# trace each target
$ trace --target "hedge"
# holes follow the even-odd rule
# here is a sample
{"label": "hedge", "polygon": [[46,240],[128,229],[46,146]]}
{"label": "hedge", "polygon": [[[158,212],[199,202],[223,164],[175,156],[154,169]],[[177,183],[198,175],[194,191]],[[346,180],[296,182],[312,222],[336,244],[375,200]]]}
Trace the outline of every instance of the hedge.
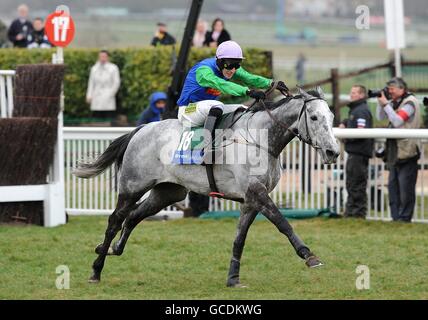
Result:
{"label": "hedge", "polygon": [[[121,107],[121,113],[125,114],[132,118],[138,115],[148,104],[150,94],[155,91],[166,91],[171,81],[172,66],[175,55],[178,55],[178,48],[175,53],[172,47],[158,47],[156,48],[139,48],[115,49],[110,51],[111,61],[119,66],[121,77],[121,85],[118,97]],[[69,118],[82,118],[90,116],[90,110],[85,101],[86,90],[91,66],[97,61],[98,49],[64,49],[64,60],[67,67],[64,82],[65,106],[65,115]],[[49,63],[54,49],[34,49],[30,50],[18,49],[0,49],[0,69],[6,70],[11,69],[15,70],[17,65],[21,64],[42,63]],[[268,77],[272,77],[271,53],[257,49],[248,49],[243,51],[246,58],[242,64],[248,71]],[[192,49],[189,56],[189,66],[206,57],[214,56],[214,50],[209,48]],[[238,101],[225,96],[226,101]]]}

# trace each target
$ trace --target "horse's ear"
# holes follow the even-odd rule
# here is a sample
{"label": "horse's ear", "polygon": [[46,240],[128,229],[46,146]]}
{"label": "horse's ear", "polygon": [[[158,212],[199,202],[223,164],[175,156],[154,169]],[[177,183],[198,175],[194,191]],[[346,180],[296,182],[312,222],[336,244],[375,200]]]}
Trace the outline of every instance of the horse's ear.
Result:
{"label": "horse's ear", "polygon": [[321,99],[325,99],[325,97],[324,93],[319,85],[318,87],[317,85],[316,90],[319,95]]}
{"label": "horse's ear", "polygon": [[300,87],[298,85],[297,89],[298,87],[298,91],[301,96],[305,99],[309,99],[313,97],[310,95]]}

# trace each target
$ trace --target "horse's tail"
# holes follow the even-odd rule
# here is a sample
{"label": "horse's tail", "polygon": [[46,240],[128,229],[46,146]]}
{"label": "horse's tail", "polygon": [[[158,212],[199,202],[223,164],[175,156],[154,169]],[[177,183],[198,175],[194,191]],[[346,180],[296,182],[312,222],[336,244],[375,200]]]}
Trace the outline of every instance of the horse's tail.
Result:
{"label": "horse's tail", "polygon": [[78,177],[83,178],[90,178],[99,175],[115,162],[118,170],[119,170],[122,164],[124,154],[130,141],[135,134],[143,127],[143,125],[138,127],[131,132],[123,135],[113,141],[108,147],[95,161],[91,162],[79,162],[77,167],[72,170],[72,174]]}

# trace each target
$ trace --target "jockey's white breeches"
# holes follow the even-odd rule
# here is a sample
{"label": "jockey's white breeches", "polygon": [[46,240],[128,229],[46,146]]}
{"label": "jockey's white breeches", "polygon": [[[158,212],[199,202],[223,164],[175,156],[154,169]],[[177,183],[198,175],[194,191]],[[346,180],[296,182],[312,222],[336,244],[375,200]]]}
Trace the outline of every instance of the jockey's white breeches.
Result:
{"label": "jockey's white breeches", "polygon": [[183,125],[192,127],[196,126],[200,126],[204,124],[207,117],[211,108],[220,108],[225,113],[229,113],[235,111],[239,107],[247,107],[243,105],[225,105],[221,102],[216,100],[204,100],[196,103],[192,103],[187,106],[180,106],[178,112],[178,119]]}
{"label": "jockey's white breeches", "polygon": [[196,103],[191,103],[187,106],[183,106],[179,107],[178,116],[178,120],[185,125],[188,126],[190,125],[191,127],[203,125],[209,113],[210,109],[214,107],[223,110],[225,105],[221,102],[216,100],[204,100]]}

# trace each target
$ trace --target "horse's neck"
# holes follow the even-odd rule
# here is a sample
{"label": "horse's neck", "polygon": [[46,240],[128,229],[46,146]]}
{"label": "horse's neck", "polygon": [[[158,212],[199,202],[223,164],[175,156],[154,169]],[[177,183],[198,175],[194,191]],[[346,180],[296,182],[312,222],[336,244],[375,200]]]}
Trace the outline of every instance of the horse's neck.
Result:
{"label": "horse's neck", "polygon": [[287,131],[284,135],[280,143],[276,144],[273,145],[271,151],[272,149],[272,153],[277,159],[281,153],[287,145],[295,136],[294,134],[289,131]]}
{"label": "horse's neck", "polygon": [[[282,122],[282,123],[290,125],[296,121],[300,112],[301,108],[301,103],[297,100],[292,100],[285,104],[278,107],[270,111],[274,118]],[[252,117],[250,127],[256,129],[264,129],[275,130],[278,126],[281,127],[278,123],[273,121],[269,115],[267,111],[260,111],[255,113]]]}
{"label": "horse's neck", "polygon": [[285,104],[275,109],[271,112],[274,118],[279,120],[274,122],[269,116],[267,112],[263,112],[268,118],[268,122],[265,127],[269,129],[269,147],[270,153],[276,157],[280,156],[279,155],[285,147],[295,136],[295,135],[286,129],[290,127],[297,121],[301,110],[302,104],[301,100],[297,100],[292,100]]}

